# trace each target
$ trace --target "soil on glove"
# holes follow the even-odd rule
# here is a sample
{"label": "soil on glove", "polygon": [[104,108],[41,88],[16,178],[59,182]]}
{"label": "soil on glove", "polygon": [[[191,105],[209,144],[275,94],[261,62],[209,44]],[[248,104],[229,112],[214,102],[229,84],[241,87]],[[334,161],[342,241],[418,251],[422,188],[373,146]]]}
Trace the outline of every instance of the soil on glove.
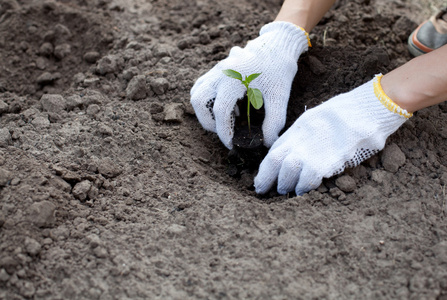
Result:
{"label": "soil on glove", "polygon": [[[257,35],[262,25],[273,20],[281,4],[279,0],[182,1],[178,0],[73,0],[2,0],[0,4],[0,234],[0,299],[400,299],[447,299],[447,103],[420,111],[389,138],[384,151],[358,166],[324,182],[320,188],[300,197],[271,193],[262,197],[256,195],[252,187],[255,170],[242,171],[238,179],[228,175],[228,151],[215,135],[202,129],[189,102],[189,91],[196,79],[227,56],[232,46],[243,46]],[[433,12],[429,1],[340,0],[311,33],[313,47],[301,57],[289,104],[287,127],[304,111],[340,93],[349,91],[381,72],[385,73],[411,59],[406,47],[408,34]]]}

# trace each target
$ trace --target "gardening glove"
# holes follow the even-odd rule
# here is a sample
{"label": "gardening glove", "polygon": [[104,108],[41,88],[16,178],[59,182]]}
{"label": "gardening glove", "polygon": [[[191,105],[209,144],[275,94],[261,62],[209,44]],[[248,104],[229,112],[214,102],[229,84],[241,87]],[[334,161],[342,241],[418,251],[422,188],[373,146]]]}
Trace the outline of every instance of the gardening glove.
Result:
{"label": "gardening glove", "polygon": [[280,194],[285,194],[295,189],[296,195],[301,195],[320,186],[323,178],[328,178],[340,173],[347,167],[354,167],[383,149],[388,136],[397,130],[412,114],[401,108],[390,99],[384,92],[380,83],[382,76],[380,73],[372,80],[358,87],[347,93],[341,94],[314,108],[305,111],[285,133],[275,142],[262,162],[254,182],[257,193],[265,193],[277,182],[277,189]]}
{"label": "gardening glove", "polygon": [[265,116],[262,128],[264,135],[264,144],[270,147],[277,138],[280,131],[285,126],[287,105],[290,93],[292,82],[297,71],[297,61],[300,55],[308,49],[309,40],[306,32],[301,28],[287,22],[272,22],[261,28],[259,37],[249,42],[245,48],[233,47],[230,52],[228,57],[220,62],[208,72],[197,80],[191,90],[191,102],[199,121],[205,129],[216,133],[227,148],[231,149],[234,132],[234,112],[237,100],[243,98],[246,90],[240,81],[226,76],[222,71],[227,69],[231,69],[240,73],[245,77],[255,73],[262,73],[259,77],[252,81],[249,87],[258,89],[263,93],[265,109]]}

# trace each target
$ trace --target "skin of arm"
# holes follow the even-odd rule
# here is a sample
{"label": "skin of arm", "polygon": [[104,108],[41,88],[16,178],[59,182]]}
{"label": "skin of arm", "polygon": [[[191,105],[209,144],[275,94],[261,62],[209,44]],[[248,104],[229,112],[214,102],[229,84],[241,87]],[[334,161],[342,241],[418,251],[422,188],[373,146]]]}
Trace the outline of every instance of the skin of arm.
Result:
{"label": "skin of arm", "polygon": [[413,59],[383,76],[381,83],[383,89],[386,95],[402,108],[410,112],[414,112],[421,109],[443,102],[447,100],[447,67],[445,63],[447,60],[447,45],[445,45],[429,53],[420,56]]}
{"label": "skin of arm", "polygon": [[292,23],[303,28],[308,32],[309,32],[313,29],[335,2],[335,0],[285,0],[275,20],[276,21],[284,21]]}
{"label": "skin of arm", "polygon": [[[447,45],[436,50],[413,59],[400,67],[395,69],[382,77],[381,84],[386,95],[402,108],[409,112],[413,112],[442,102],[447,100],[447,68],[443,62],[447,61]],[[335,0],[285,0],[275,20],[276,21],[287,21],[303,28],[308,32],[312,30],[335,2]]]}
{"label": "skin of arm", "polygon": [[[443,62],[447,61],[447,45],[436,50],[413,59],[400,67],[388,73],[382,78],[381,83],[383,89],[386,95],[402,108],[409,112],[413,112],[442,102],[447,100],[447,68]],[[275,20],[276,21],[286,21],[299,26],[310,32],[318,23],[335,2],[335,0],[285,0]]]}

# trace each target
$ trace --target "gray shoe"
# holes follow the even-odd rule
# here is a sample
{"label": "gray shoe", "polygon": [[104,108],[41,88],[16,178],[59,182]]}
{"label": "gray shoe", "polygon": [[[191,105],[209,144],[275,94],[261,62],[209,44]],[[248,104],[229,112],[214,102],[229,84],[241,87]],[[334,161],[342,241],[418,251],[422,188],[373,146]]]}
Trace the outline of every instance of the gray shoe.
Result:
{"label": "gray shoe", "polygon": [[447,44],[447,8],[445,8],[436,15],[427,20],[418,26],[418,28],[411,33],[408,39],[408,46],[409,50],[412,55],[417,56],[430,52],[446,44]]}

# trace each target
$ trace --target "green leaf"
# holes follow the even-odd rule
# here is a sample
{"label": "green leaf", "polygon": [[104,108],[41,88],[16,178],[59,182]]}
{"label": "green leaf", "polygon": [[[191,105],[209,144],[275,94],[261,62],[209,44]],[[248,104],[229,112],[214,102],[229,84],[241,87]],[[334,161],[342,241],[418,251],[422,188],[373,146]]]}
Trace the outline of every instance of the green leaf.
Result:
{"label": "green leaf", "polygon": [[260,75],[262,74],[260,73],[256,73],[249,75],[246,79],[247,84],[248,84],[255,79]]}
{"label": "green leaf", "polygon": [[262,107],[263,103],[263,98],[262,93],[259,89],[253,88],[248,88],[247,93],[248,100],[249,100],[252,105],[255,109],[259,109]]}
{"label": "green leaf", "polygon": [[221,71],[227,76],[242,81],[242,76],[239,72],[229,69],[228,69]]}

